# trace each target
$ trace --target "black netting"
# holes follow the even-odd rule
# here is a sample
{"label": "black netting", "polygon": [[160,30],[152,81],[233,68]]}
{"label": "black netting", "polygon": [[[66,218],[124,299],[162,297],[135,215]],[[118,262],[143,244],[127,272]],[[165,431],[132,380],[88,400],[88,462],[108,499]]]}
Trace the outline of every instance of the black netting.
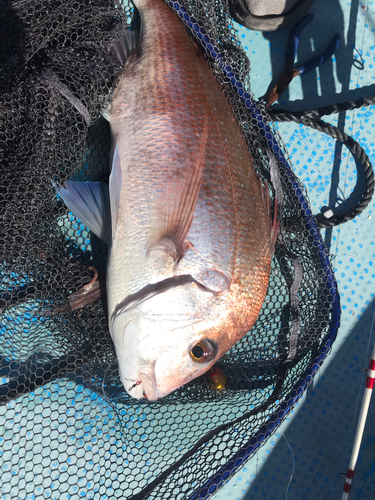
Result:
{"label": "black netting", "polygon": [[71,296],[92,280],[94,266],[102,281],[105,275],[106,247],[79,222],[55,195],[50,180],[108,180],[110,128],[100,114],[109,102],[122,68],[108,50],[127,26],[138,22],[131,4],[107,0],[22,2],[17,0],[4,2],[0,19],[0,281],[0,424],[4,431],[0,439],[0,459],[3,498],[182,498],[205,498],[215,491],[268,437],[296,403],[328,353],[339,323],[338,295],[329,260],[306,200],[305,192],[289,168],[286,152],[274,130],[269,129],[267,111],[256,107],[249,91],[249,63],[237,40],[225,0],[198,2],[191,0],[170,2],[206,50],[207,60],[224,91],[245,134],[256,168],[277,194],[279,205],[280,232],[273,262],[268,293],[259,317],[253,329],[220,360],[219,365],[227,378],[225,390],[217,391],[207,375],[189,383],[155,404],[129,398],[119,381],[116,358],[108,327],[105,302],[100,299],[72,311]]}

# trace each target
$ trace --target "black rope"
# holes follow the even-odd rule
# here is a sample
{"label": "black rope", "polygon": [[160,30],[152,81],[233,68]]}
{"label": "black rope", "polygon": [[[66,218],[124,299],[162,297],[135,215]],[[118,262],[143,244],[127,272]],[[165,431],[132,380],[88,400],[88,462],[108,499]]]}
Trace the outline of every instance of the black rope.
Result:
{"label": "black rope", "polygon": [[287,111],[275,106],[268,108],[268,111],[273,121],[296,121],[295,118],[303,117],[307,117],[312,119],[316,119],[326,115],[330,115],[344,111],[348,111],[375,104],[375,95],[370,97],[368,97],[330,105],[319,108],[300,111]]}
{"label": "black rope", "polygon": [[351,220],[363,212],[370,202],[374,192],[374,174],[372,165],[366,153],[359,143],[336,127],[320,119],[320,117],[325,115],[358,108],[364,106],[375,104],[375,97],[369,97],[309,110],[295,112],[287,111],[276,108],[270,108],[268,111],[270,116],[273,121],[292,121],[315,129],[329,135],[346,146],[358,161],[358,165],[362,168],[365,182],[365,188],[360,200],[353,209],[346,211],[343,215],[332,216],[328,218],[321,213],[316,215],[318,228],[325,228],[332,227]]}

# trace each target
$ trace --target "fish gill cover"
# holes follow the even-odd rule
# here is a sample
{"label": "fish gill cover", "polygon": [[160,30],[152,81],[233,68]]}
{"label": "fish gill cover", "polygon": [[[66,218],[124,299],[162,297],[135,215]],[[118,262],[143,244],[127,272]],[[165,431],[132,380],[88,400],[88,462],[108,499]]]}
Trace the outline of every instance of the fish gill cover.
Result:
{"label": "fish gill cover", "polygon": [[255,326],[218,363],[226,379],[224,390],[218,388],[210,377],[202,376],[155,403],[129,398],[119,379],[116,357],[108,328],[106,304],[100,299],[72,311],[71,296],[91,281],[94,266],[102,280],[105,275],[106,247],[69,212],[53,190],[50,180],[108,180],[110,136],[108,124],[100,117],[115,88],[122,69],[108,50],[126,27],[138,28],[138,16],[131,3],[106,0],[25,2],[5,0],[0,16],[0,254],[0,465],[2,472],[1,491],[4,499],[39,498],[208,498],[274,431],[302,395],[330,349],[340,321],[337,290],[327,254],[306,201],[306,193],[288,166],[288,157],[279,137],[269,125],[266,110],[255,105],[249,89],[249,61],[237,40],[225,0],[167,2],[182,19],[206,51],[206,57],[227,98],[244,133],[258,174],[272,186],[272,200],[277,192],[280,229],[266,298]]}

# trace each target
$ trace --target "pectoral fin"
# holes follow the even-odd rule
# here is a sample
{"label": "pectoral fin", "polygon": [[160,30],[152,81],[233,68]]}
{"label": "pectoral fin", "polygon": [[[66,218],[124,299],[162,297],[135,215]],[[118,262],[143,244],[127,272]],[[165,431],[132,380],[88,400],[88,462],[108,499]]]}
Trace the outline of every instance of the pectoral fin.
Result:
{"label": "pectoral fin", "polygon": [[114,239],[115,231],[118,219],[119,204],[120,200],[120,196],[122,185],[122,175],[120,159],[118,148],[117,144],[113,157],[111,172],[109,179],[109,188],[110,206],[112,225],[112,236]]}
{"label": "pectoral fin", "polygon": [[157,208],[147,245],[149,251],[156,247],[164,247],[166,251],[178,262],[183,255],[187,246],[186,238],[192,223],[199,192],[201,185],[206,153],[206,148],[208,136],[208,117],[204,116],[202,130],[197,143],[196,161],[192,164],[185,167],[177,167],[171,176],[171,180],[168,183],[164,192],[164,197],[159,199],[157,203]]}
{"label": "pectoral fin", "polygon": [[135,31],[126,30],[121,37],[119,41],[113,44],[110,50],[115,53],[118,59],[121,64],[125,64],[130,55],[135,52],[138,46],[139,33]]}
{"label": "pectoral fin", "polygon": [[109,205],[109,198],[108,187],[106,184],[98,182],[83,182],[67,181],[63,187],[52,181],[53,186],[58,194],[67,206],[80,221],[84,224],[101,239],[108,244],[111,242],[111,217]]}

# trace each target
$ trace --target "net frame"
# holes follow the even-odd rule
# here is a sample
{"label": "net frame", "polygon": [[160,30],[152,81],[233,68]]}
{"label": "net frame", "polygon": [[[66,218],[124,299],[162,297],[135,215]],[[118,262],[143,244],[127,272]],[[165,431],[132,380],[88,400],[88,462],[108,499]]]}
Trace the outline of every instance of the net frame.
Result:
{"label": "net frame", "polygon": [[[266,119],[267,113],[253,99],[247,89],[248,83],[241,82],[246,69],[246,61],[238,55],[236,45],[225,49],[225,56],[218,48],[196,20],[180,2],[167,2],[175,11],[205,48],[211,68],[216,76],[220,75],[231,104],[238,107],[233,94],[242,102],[242,108],[239,118],[239,122],[248,138],[246,123],[240,118],[245,116],[244,109],[258,125],[260,135],[259,146],[272,151],[277,160],[279,167],[286,174],[289,184],[294,191],[299,209],[304,218],[304,223],[310,233],[322,271],[331,285],[331,307],[328,331],[320,343],[320,347],[291,389],[284,394],[282,402],[277,403],[277,399],[272,400],[277,383],[287,375],[276,371],[270,377],[272,389],[264,403],[225,424],[219,424],[202,438],[186,453],[159,474],[154,481],[150,480],[147,486],[136,493],[126,497],[134,500],[150,495],[150,498],[162,498],[171,493],[171,486],[177,498],[208,498],[242,466],[247,459],[255,453],[288,414],[300,398],[327,355],[335,338],[339,324],[339,300],[336,284],[327,254],[309,207],[304,191],[290,168],[287,157],[280,144],[279,140]],[[10,363],[11,372],[17,372],[19,378],[10,380],[19,388],[25,390],[25,380],[31,381],[28,388],[31,392],[37,387],[38,373],[51,373],[50,382],[60,377],[67,377],[67,380],[83,381],[86,386],[89,380],[84,380],[84,366],[90,366],[88,373],[97,375],[91,386],[95,391],[104,386],[105,372],[110,366],[92,361],[91,345],[86,351],[84,341],[81,350],[77,349],[74,356],[62,354],[60,358],[49,360],[35,358],[29,359],[22,366],[15,360]],[[189,461],[198,460],[207,449],[208,444],[217,445],[215,440],[227,431],[258,413],[264,413],[265,409],[272,410],[271,414],[249,440],[245,441],[233,455],[226,458],[226,463],[206,479],[201,485],[195,484],[196,470],[181,486],[181,476]],[[102,402],[114,407],[114,420],[119,429],[126,434],[121,418],[124,417],[123,408],[115,409],[123,396],[117,392],[119,387],[106,386],[105,397]],[[187,388],[187,394],[182,391],[168,401],[155,405],[150,405],[152,411],[159,412],[168,405],[183,404],[195,395],[194,385]],[[217,403],[219,409],[221,402],[231,404],[230,393],[217,394],[210,392],[203,382],[203,393],[196,393],[205,401]],[[51,309],[67,305],[68,299],[66,294],[59,299],[55,297],[45,307],[46,311],[44,317],[52,314]],[[83,273],[79,281],[82,286],[87,280],[89,275],[83,264],[86,260],[79,256],[80,268]],[[237,57],[242,61],[239,65],[242,69],[241,75],[236,75],[231,66],[231,59]],[[269,174],[269,166],[264,167],[263,163],[258,161],[259,172],[265,179]],[[146,404],[126,401],[132,408],[143,410]],[[72,164],[69,171],[61,173],[63,179],[72,174],[77,169]],[[23,313],[26,320],[33,318],[33,307]],[[84,323],[88,316],[83,310],[81,318],[75,318],[76,323]],[[62,318],[54,317],[62,330],[67,328]],[[63,101],[61,105],[69,116],[68,103]],[[67,333],[72,345],[81,345]],[[77,224],[75,231],[79,231],[80,226],[72,216],[72,225]],[[85,120],[81,120],[83,133],[85,129]],[[26,276],[25,287],[31,288]],[[222,13],[218,13],[219,19],[226,16]],[[58,97],[58,93],[51,89],[51,93]],[[229,86],[233,91],[231,97],[228,91]],[[186,2],[186,6],[195,4],[195,2]],[[34,374],[34,381],[27,373]],[[80,285],[74,282],[74,288]],[[60,204],[60,215],[63,210]],[[84,164],[84,156],[80,162]],[[84,103],[89,108],[91,104]]]}

